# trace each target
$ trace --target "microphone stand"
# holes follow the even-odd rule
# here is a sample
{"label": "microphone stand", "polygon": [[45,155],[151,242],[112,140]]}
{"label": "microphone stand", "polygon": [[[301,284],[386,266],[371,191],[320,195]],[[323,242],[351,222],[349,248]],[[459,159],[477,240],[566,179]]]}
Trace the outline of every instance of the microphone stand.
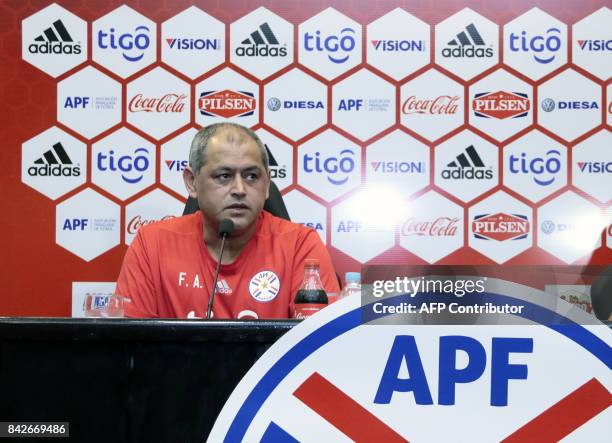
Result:
{"label": "microphone stand", "polygon": [[215,277],[213,283],[212,290],[207,309],[206,319],[209,320],[211,317],[213,303],[216,292],[216,286],[220,269],[226,239],[230,235],[233,230],[233,222],[228,219],[224,219],[221,223],[220,231],[221,241],[221,245],[218,262],[215,273]]}

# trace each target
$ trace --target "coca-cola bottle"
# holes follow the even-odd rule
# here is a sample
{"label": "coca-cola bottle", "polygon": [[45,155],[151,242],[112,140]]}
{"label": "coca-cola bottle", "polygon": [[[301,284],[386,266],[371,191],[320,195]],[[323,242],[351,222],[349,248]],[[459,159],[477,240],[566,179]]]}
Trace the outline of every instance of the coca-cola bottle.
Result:
{"label": "coca-cola bottle", "polygon": [[328,302],[328,298],[320,278],[319,267],[319,261],[316,259],[306,259],[304,266],[304,279],[297,292],[294,302],[294,310],[293,317],[297,319],[304,319],[312,315],[327,306]]}

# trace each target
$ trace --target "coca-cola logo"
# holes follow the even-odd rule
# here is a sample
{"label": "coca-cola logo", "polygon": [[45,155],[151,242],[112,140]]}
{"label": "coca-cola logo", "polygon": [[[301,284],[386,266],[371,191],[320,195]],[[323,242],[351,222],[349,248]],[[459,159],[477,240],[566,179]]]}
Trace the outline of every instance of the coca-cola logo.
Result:
{"label": "coca-cola logo", "polygon": [[141,215],[137,215],[130,220],[127,224],[127,230],[128,234],[134,234],[143,226],[156,222],[175,218],[175,215],[167,215],[162,217],[158,219],[152,219],[148,220],[143,218]]}
{"label": "coca-cola logo", "polygon": [[178,113],[183,112],[186,102],[187,94],[178,94],[172,93],[166,94],[158,98],[156,97],[150,98],[138,93],[129,101],[128,108],[129,112],[146,112],[169,113]]}
{"label": "coca-cola logo", "polygon": [[433,220],[424,220],[411,217],[402,224],[401,235],[404,236],[410,236],[414,235],[436,237],[446,237],[455,236],[457,233],[457,225],[460,219],[456,217],[439,217]]}
{"label": "coca-cola logo", "polygon": [[441,95],[432,99],[419,99],[414,96],[407,97],[402,106],[402,113],[407,115],[412,114],[448,115],[453,115],[458,113],[460,96]]}

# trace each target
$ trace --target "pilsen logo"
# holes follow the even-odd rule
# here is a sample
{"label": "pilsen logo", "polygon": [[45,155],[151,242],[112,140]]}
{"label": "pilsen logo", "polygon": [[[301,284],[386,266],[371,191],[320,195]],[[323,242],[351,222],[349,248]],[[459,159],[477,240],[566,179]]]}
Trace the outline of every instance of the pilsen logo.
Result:
{"label": "pilsen logo", "polygon": [[141,215],[137,215],[130,220],[127,224],[127,233],[131,235],[136,233],[140,227],[156,222],[176,218],[172,215],[167,215],[162,217],[158,219],[152,219],[148,220],[143,218]]}
{"label": "pilsen logo", "polygon": [[510,92],[498,91],[494,92],[477,93],[472,103],[472,108],[476,116],[481,117],[488,118],[492,117],[498,119],[517,118],[527,116],[530,106],[530,101],[526,93]]}
{"label": "pilsen logo", "polygon": [[224,90],[222,91],[212,91],[202,92],[198,100],[198,107],[202,115],[208,116],[228,118],[237,117],[243,117],[253,115],[256,108],[256,101],[252,92]]}
{"label": "pilsen logo", "polygon": [[517,240],[526,238],[530,230],[530,224],[527,216],[515,214],[495,213],[497,214],[487,214],[475,216],[472,225],[472,230],[476,238],[486,240],[506,241],[507,240]]}
{"label": "pilsen logo", "polygon": [[407,97],[402,106],[402,114],[420,114],[443,115],[453,115],[457,113],[458,109],[459,96],[441,95],[433,99],[418,99],[414,96]]}
{"label": "pilsen logo", "polygon": [[146,112],[169,113],[178,113],[183,112],[185,106],[187,95],[185,94],[168,93],[158,98],[150,98],[146,97],[142,94],[137,94],[129,101],[128,110],[131,112]]}
{"label": "pilsen logo", "polygon": [[420,220],[415,217],[412,217],[405,221],[402,227],[401,234],[403,236],[411,236],[413,235],[435,237],[446,237],[455,236],[457,232],[457,223],[459,222],[459,218],[455,217],[439,217],[431,221]]}

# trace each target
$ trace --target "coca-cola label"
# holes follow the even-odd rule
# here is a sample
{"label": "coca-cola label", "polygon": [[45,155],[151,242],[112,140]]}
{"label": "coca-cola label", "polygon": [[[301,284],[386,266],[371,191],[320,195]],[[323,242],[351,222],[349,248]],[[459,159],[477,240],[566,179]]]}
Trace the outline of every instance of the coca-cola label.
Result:
{"label": "coca-cola label", "polygon": [[401,235],[404,236],[410,236],[415,235],[419,236],[442,237],[446,237],[455,236],[457,233],[457,225],[459,222],[459,218],[455,217],[441,217],[431,220],[422,220],[412,217],[405,221],[402,226]]}
{"label": "coca-cola label", "polygon": [[294,313],[293,317],[296,319],[304,319],[309,317],[313,315],[327,306],[326,304],[295,304]]}
{"label": "coca-cola label", "polygon": [[431,99],[420,99],[415,96],[411,96],[406,99],[402,105],[402,113],[407,115],[412,114],[446,115],[453,115],[458,112],[460,103],[460,97],[456,95],[455,96],[445,95],[441,95]]}
{"label": "coca-cola label", "polygon": [[256,108],[256,100],[253,93],[241,91],[222,90],[224,91],[212,91],[202,92],[198,100],[198,108],[201,114],[207,116],[228,118],[237,117],[244,117],[252,115]]}
{"label": "coca-cola label", "polygon": [[170,93],[162,95],[161,97],[147,97],[140,93],[134,96],[129,102],[128,107],[129,112],[146,112],[169,113],[180,113],[184,111],[187,95],[183,94]]}
{"label": "coca-cola label", "polygon": [[527,216],[523,215],[513,214],[498,213],[494,214],[480,215],[475,216],[472,225],[472,230],[476,238],[487,240],[494,240],[498,241],[515,240],[526,238],[530,230],[530,224]]}
{"label": "coca-cola label", "polygon": [[499,91],[495,92],[477,93],[472,102],[472,108],[476,116],[481,117],[488,118],[492,117],[497,119],[518,118],[527,116],[530,109],[530,101],[527,94],[515,92],[510,92]]}
{"label": "coca-cola label", "polygon": [[137,215],[131,219],[127,224],[127,233],[131,235],[136,234],[136,233],[140,227],[156,222],[176,218],[172,215],[167,215],[162,217],[158,219],[149,219],[151,220],[144,219],[141,215]]}

